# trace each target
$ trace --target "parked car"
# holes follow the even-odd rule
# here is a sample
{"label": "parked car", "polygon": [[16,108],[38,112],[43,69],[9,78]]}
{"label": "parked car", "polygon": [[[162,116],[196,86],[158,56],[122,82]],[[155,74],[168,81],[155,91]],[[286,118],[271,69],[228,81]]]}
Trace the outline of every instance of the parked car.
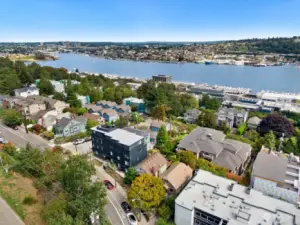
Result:
{"label": "parked car", "polygon": [[128,222],[129,220],[130,225],[137,225],[138,223],[136,218],[134,214],[132,213],[128,213],[127,216]]}
{"label": "parked car", "polygon": [[108,180],[104,180],[104,184],[108,190],[113,190],[114,189],[114,185]]}
{"label": "parked car", "polygon": [[74,141],[73,144],[76,145],[81,144],[85,142],[85,139],[78,139]]}
{"label": "parked car", "polygon": [[121,206],[125,213],[127,213],[131,212],[131,208],[129,204],[127,202],[123,202],[122,201]]}

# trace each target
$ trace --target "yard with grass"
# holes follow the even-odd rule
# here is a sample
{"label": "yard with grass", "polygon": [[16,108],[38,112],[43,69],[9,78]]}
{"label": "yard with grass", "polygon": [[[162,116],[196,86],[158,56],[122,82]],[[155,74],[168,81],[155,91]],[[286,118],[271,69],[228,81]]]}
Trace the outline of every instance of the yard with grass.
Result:
{"label": "yard with grass", "polygon": [[0,194],[11,207],[19,216],[25,223],[27,225],[44,225],[45,223],[41,216],[41,212],[44,206],[43,201],[37,190],[34,186],[32,180],[24,177],[18,174],[13,175],[10,173],[5,173],[1,168],[0,173]]}

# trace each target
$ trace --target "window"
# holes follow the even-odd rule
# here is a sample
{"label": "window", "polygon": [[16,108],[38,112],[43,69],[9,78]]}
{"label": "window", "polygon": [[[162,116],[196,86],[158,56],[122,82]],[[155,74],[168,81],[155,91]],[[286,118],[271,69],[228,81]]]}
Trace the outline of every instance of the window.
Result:
{"label": "window", "polygon": [[120,158],[121,157],[117,156],[117,159],[120,160]]}
{"label": "window", "polygon": [[113,156],[113,152],[111,151],[110,150],[110,155]]}
{"label": "window", "polygon": [[139,156],[137,156],[137,161],[139,161]]}
{"label": "window", "polygon": [[128,161],[125,161],[124,163],[125,165],[129,165]]}

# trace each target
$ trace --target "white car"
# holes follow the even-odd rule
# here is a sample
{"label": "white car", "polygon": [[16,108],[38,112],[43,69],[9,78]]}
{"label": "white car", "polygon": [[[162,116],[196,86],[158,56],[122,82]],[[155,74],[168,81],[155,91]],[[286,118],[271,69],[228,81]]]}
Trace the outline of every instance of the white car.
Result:
{"label": "white car", "polygon": [[128,222],[129,220],[130,225],[138,225],[137,219],[136,218],[134,214],[132,213],[128,213],[127,216]]}
{"label": "white car", "polygon": [[76,145],[81,144],[85,142],[85,139],[78,139],[74,141],[73,144]]}

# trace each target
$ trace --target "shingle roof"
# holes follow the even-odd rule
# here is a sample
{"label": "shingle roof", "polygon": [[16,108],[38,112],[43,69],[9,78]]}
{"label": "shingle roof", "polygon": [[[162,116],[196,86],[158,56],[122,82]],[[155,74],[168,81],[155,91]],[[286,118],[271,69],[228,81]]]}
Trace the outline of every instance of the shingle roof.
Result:
{"label": "shingle roof", "polygon": [[168,164],[168,162],[162,154],[158,152],[156,152],[149,156],[136,167],[140,169],[143,171],[143,172],[148,174],[153,175],[163,166]]}
{"label": "shingle roof", "polygon": [[288,163],[287,158],[284,158],[280,156],[276,156],[265,152],[259,152],[254,163],[252,172],[254,176],[256,176],[260,177],[279,182],[284,182]]}
{"label": "shingle roof", "polygon": [[74,119],[74,120],[79,122],[82,123],[87,123],[87,118],[83,116],[79,116]]}
{"label": "shingle roof", "polygon": [[118,115],[116,111],[112,109],[104,109],[102,112],[102,116],[105,112],[108,116],[113,116]]}
{"label": "shingle roof", "polygon": [[168,170],[161,175],[162,179],[167,181],[177,190],[184,184],[192,178],[193,174],[193,170],[188,166],[183,163],[179,162],[180,163],[174,163],[174,164],[170,166]]}
{"label": "shingle roof", "polygon": [[60,119],[56,125],[58,127],[62,129],[68,125],[71,120],[72,119],[69,119],[65,117],[61,118],[63,119]]}
{"label": "shingle roof", "polygon": [[85,107],[87,110],[91,110],[90,109],[94,111],[95,112],[99,112],[103,110],[103,107],[101,106],[96,105],[92,104],[86,104]]}
{"label": "shingle roof", "polygon": [[20,93],[21,92],[34,91],[39,89],[35,87],[25,87],[23,88],[16,89],[13,91],[18,92]]}
{"label": "shingle roof", "polygon": [[257,117],[251,117],[250,119],[249,117],[248,124],[250,124],[259,125],[261,121],[261,119]]}

